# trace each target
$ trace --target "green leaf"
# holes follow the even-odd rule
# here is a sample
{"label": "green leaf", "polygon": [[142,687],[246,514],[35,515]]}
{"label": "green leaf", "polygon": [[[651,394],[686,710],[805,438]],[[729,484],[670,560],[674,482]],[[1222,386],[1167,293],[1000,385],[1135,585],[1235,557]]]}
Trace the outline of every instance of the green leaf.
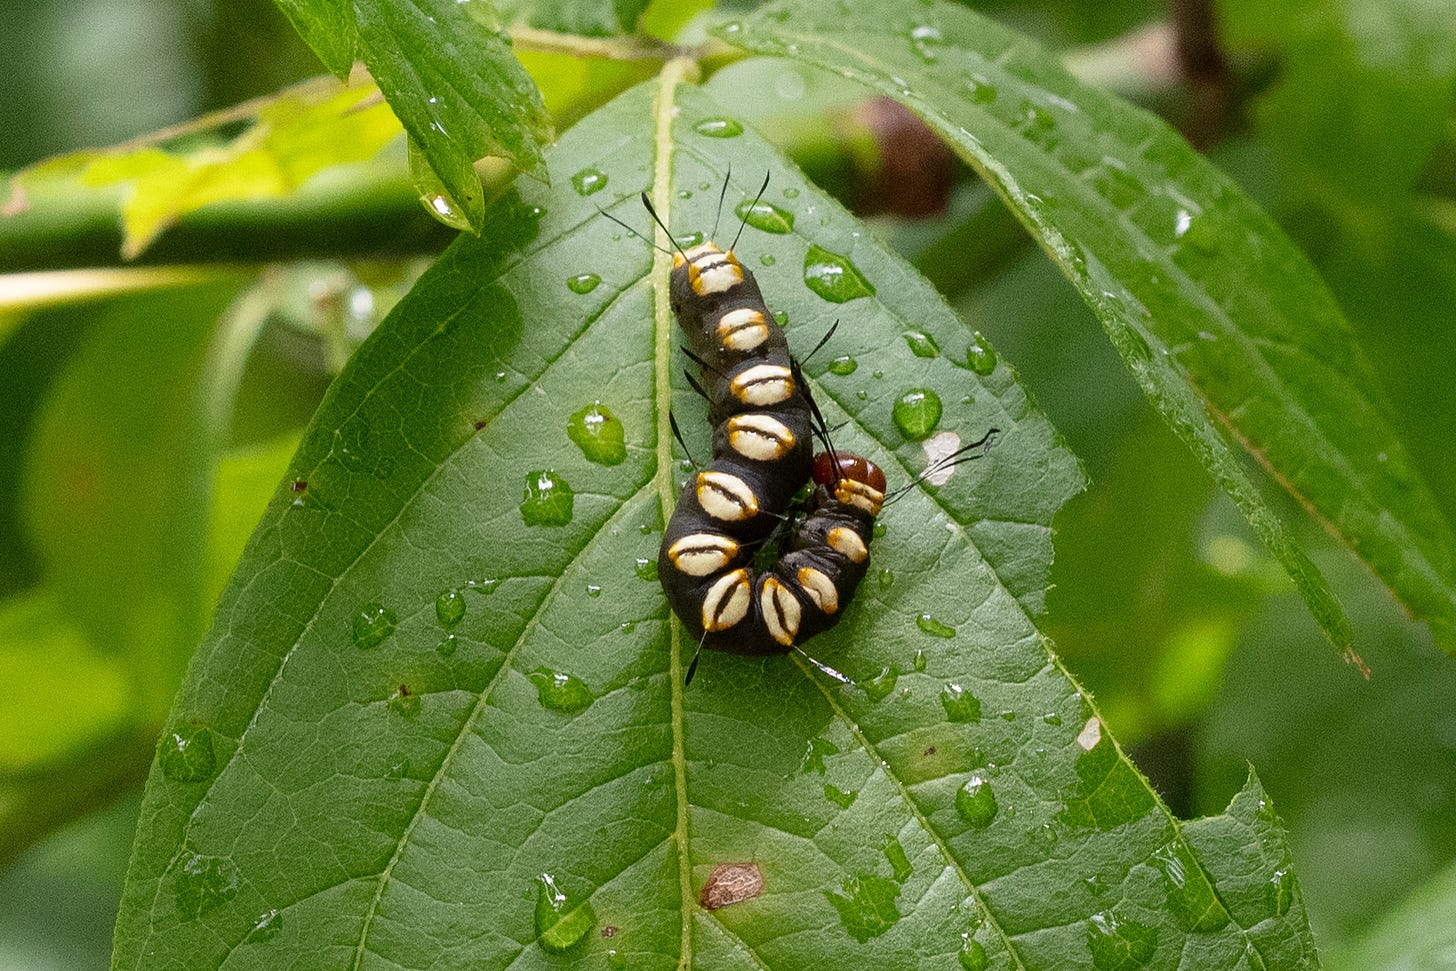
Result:
{"label": "green leaf", "polygon": [[390,105],[447,190],[453,206],[477,231],[482,225],[485,198],[473,163],[486,155],[508,158],[521,170],[539,179],[547,178],[539,144],[550,140],[553,128],[537,87],[516,59],[489,3],[451,0],[355,0],[361,56]]}
{"label": "green leaf", "polygon": [[634,32],[650,0],[497,0],[495,6],[508,24],[525,23],[531,27],[563,33],[597,37],[604,37]]}
{"label": "green leaf", "polygon": [[1332,952],[1329,962],[1330,967],[1342,971],[1359,971],[1370,968],[1406,969],[1435,971],[1449,965],[1451,956],[1456,949],[1456,863],[1449,866],[1413,890],[1407,899],[1384,915],[1369,932],[1351,946]]}
{"label": "green leaf", "polygon": [[[325,966],[538,967],[1000,967],[1183,966],[1186,952],[1231,967],[1271,935],[1308,939],[1302,907],[1227,915],[1186,891],[1248,874],[1242,858],[1220,847],[1186,861],[1174,903],[1157,857],[1182,847],[1181,827],[1125,758],[1033,624],[1046,596],[1051,516],[1082,483],[1076,464],[1005,365],[972,371],[964,327],[934,291],[749,130],[724,138],[723,105],[682,82],[679,61],[656,84],[632,90],[572,129],[548,155],[553,189],[525,179],[487,210],[487,232],[458,241],[362,346],[329,393],[230,583],[173,711],[172,724],[205,731],[215,757],[208,780],[177,757],[153,766],[117,932],[115,967]],[[793,215],[791,233],[746,228],[738,248],[801,354],[839,319],[831,344],[806,367],[840,445],[869,455],[903,485],[925,466],[928,450],[1003,430],[993,453],[890,507],[873,547],[874,571],[837,628],[808,649],[857,681],[847,687],[788,657],[707,656],[686,690],[687,644],[656,583],[654,556],[685,471],[672,454],[669,408],[700,456],[710,439],[702,402],[671,380],[681,367],[665,292],[670,261],[597,211],[649,232],[637,195],[645,189],[682,240],[710,230],[730,162],[726,210],[752,198],[768,169],[772,204]],[[831,254],[866,284],[842,303],[822,297],[803,277],[809,252]],[[571,436],[590,405],[620,422],[626,457],[607,463]],[[910,388],[941,399],[937,430],[921,444],[895,426],[895,404]]]}
{"label": "green leaf", "polygon": [[719,30],[722,37],[758,53],[786,55],[837,72],[902,101],[948,138],[1003,196],[1096,312],[1133,374],[1160,413],[1235,500],[1289,573],[1333,642],[1349,651],[1350,627],[1327,585],[1249,481],[1227,439],[1230,431],[1277,479],[1325,520],[1415,613],[1440,627],[1456,626],[1456,570],[1453,535],[1383,414],[1375,382],[1345,319],[1310,264],[1266,214],[1159,119],[1072,79],[1051,56],[1017,34],[960,7],[938,2],[905,14],[882,6],[796,2],[776,4]]}
{"label": "green leaf", "polygon": [[358,37],[353,10],[348,0],[274,0],[303,38],[315,52],[328,70],[341,79],[347,77],[353,65]]}

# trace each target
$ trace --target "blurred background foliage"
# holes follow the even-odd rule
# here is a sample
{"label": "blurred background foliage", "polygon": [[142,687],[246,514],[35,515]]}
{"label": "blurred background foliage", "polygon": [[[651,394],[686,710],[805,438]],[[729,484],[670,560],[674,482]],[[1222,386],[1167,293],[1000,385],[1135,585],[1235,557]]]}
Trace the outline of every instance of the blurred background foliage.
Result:
{"label": "blurred background foliage", "polygon": [[[277,186],[200,187],[197,199],[254,195],[189,212],[162,173],[163,235],[130,241],[145,271],[121,261],[120,188],[72,161],[12,194],[0,222],[0,272],[91,267],[63,277],[0,276],[0,672],[11,696],[0,717],[0,969],[104,968],[143,776],[172,694],[220,589],[332,375],[453,233],[428,217],[409,178],[405,147],[388,120],[350,132],[385,148],[317,155]],[[710,83],[923,271],[1022,375],[1087,468],[1092,485],[1061,514],[1047,633],[1178,814],[1218,812],[1253,763],[1287,823],[1315,931],[1331,967],[1456,967],[1456,918],[1450,904],[1456,857],[1456,667],[1360,565],[1292,504],[1286,509],[1347,604],[1371,680],[1338,661],[1284,576],[1213,483],[1151,411],[1088,310],[989,192],[894,109],[782,62],[747,60],[722,66]],[[1456,519],[1456,394],[1456,8],[1442,0],[1223,0],[1211,13],[1199,3],[996,0],[975,5],[1061,51],[1072,69],[1168,117],[1266,206],[1318,265],[1354,322],[1397,428],[1451,519]],[[10,70],[0,96],[0,172],[83,146],[106,146],[304,82],[323,72],[271,0],[2,0]],[[539,51],[524,55],[561,127],[654,70],[652,62],[604,62]],[[645,25],[662,36],[698,39],[700,3],[653,3]],[[177,132],[184,147],[218,150],[254,116],[231,113],[209,130]]]}

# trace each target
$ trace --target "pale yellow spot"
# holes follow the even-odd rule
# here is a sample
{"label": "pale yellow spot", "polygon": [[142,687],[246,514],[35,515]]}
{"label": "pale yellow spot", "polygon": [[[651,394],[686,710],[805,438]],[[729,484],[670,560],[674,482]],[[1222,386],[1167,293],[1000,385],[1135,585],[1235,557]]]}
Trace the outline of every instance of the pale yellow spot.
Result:
{"label": "pale yellow spot", "polygon": [[828,545],[834,550],[845,556],[854,563],[862,563],[867,559],[868,551],[862,538],[853,530],[847,527],[835,527],[829,531],[826,538]]}
{"label": "pale yellow spot", "polygon": [[729,474],[715,471],[700,472],[697,478],[696,493],[699,503],[710,516],[723,521],[742,521],[752,517],[758,513],[758,502],[750,487],[740,478]]}
{"label": "pale yellow spot", "polygon": [[736,263],[726,262],[717,262],[701,269],[694,263],[695,273],[690,270],[690,279],[693,290],[697,295],[702,296],[725,292],[742,283],[743,275],[741,268]]}
{"label": "pale yellow spot", "polygon": [[746,458],[758,461],[770,461],[781,457],[791,451],[795,443],[795,437],[790,429],[781,422],[767,415],[751,413],[735,416],[727,423],[727,435],[731,447]]}
{"label": "pale yellow spot", "polygon": [[681,538],[669,547],[668,555],[674,567],[684,574],[691,576],[707,576],[727,566],[739,553],[739,544],[727,537],[704,533],[698,533]]}
{"label": "pale yellow spot", "polygon": [[796,577],[800,585],[822,613],[829,614],[836,613],[838,606],[838,591],[830,578],[821,571],[808,567],[798,568]]}
{"label": "pale yellow spot", "polygon": [[724,315],[717,324],[716,333],[721,344],[727,350],[741,352],[752,350],[762,344],[769,337],[769,330],[763,314],[757,310],[746,308],[739,308]]}
{"label": "pale yellow spot", "polygon": [[705,596],[702,609],[702,624],[705,631],[720,631],[731,627],[741,621],[747,612],[751,601],[751,591],[747,569],[740,568],[722,577],[711,586]]}
{"label": "pale yellow spot", "polygon": [[835,497],[839,502],[854,506],[873,516],[878,516],[882,506],[884,497],[882,492],[863,483],[848,479],[841,479],[836,488]]}
{"label": "pale yellow spot", "polygon": [[749,368],[734,377],[730,383],[730,391],[740,402],[759,407],[771,406],[785,401],[793,394],[795,386],[792,374],[788,368],[779,365],[761,364]]}
{"label": "pale yellow spot", "polygon": [[775,640],[785,646],[792,646],[800,624],[802,609],[796,595],[773,576],[764,581],[760,597],[760,606],[768,631]]}

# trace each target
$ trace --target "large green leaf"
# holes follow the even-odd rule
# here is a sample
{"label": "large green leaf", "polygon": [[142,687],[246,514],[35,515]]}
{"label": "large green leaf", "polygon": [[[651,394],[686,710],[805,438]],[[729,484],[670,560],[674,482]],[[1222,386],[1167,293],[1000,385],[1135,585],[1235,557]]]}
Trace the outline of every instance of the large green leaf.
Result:
{"label": "large green leaf", "polygon": [[[674,61],[658,84],[635,89],[583,121],[549,154],[553,189],[525,180],[488,210],[487,233],[458,241],[365,343],[330,392],[252,540],[181,692],[149,783],[116,939],[115,968],[376,967],[884,968],[931,967],[1316,967],[1307,926],[1278,831],[1253,782],[1225,817],[1184,829],[1122,754],[1032,622],[1045,597],[1052,514],[1081,483],[1075,464],[1005,365],[964,368],[969,336],[935,292],[705,93],[679,83],[686,68]],[[896,426],[895,402],[913,388],[940,398],[939,436],[1004,431],[996,451],[935,488],[918,487],[886,513],[871,577],[836,630],[808,647],[858,682],[844,687],[790,658],[705,657],[690,690],[681,681],[689,650],[653,576],[661,528],[685,472],[671,453],[669,406],[682,421],[695,454],[707,452],[703,406],[671,378],[681,366],[665,295],[669,260],[598,213],[597,205],[647,232],[636,194],[645,189],[678,233],[708,232],[729,164],[728,210],[747,204],[766,169],[774,181],[739,246],[802,354],[839,318],[840,328],[808,371],[841,445],[868,453],[901,485],[925,465],[926,447]],[[598,400],[621,424],[624,449],[596,449],[571,417]],[[555,477],[553,526],[523,496]]]}
{"label": "large green leaf", "polygon": [[722,37],[756,52],[792,57],[833,70],[904,102],[948,138],[1005,198],[1098,315],[1128,366],[1158,410],[1236,501],[1294,579],[1316,617],[1338,647],[1350,649],[1350,627],[1327,585],[1249,481],[1227,439],[1230,431],[1286,486],[1332,527],[1415,613],[1441,627],[1456,626],[1456,540],[1382,413],[1376,383],[1341,312],[1309,263],[1266,214],[1159,119],[1072,79],[1053,57],[1004,27],[957,6],[936,2],[893,14],[883,7],[806,0],[776,4],[721,29]]}

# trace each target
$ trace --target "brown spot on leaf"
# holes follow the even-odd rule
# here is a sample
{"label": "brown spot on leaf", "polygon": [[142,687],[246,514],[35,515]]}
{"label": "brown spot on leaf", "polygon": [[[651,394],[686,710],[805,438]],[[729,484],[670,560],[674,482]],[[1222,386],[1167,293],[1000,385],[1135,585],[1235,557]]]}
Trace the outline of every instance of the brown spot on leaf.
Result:
{"label": "brown spot on leaf", "polygon": [[291,483],[290,489],[294,494],[306,492],[309,484],[304,480],[296,480]]}
{"label": "brown spot on leaf", "polygon": [[607,925],[602,928],[601,933],[601,937],[610,939],[614,937],[618,931],[617,927],[613,925]]}
{"label": "brown spot on leaf", "polygon": [[924,752],[924,756],[931,756],[935,755],[937,750],[935,746],[929,746]]}
{"label": "brown spot on leaf", "polygon": [[705,909],[714,910],[757,897],[762,892],[764,881],[758,866],[753,863],[720,864],[709,876],[700,893],[700,903]]}

